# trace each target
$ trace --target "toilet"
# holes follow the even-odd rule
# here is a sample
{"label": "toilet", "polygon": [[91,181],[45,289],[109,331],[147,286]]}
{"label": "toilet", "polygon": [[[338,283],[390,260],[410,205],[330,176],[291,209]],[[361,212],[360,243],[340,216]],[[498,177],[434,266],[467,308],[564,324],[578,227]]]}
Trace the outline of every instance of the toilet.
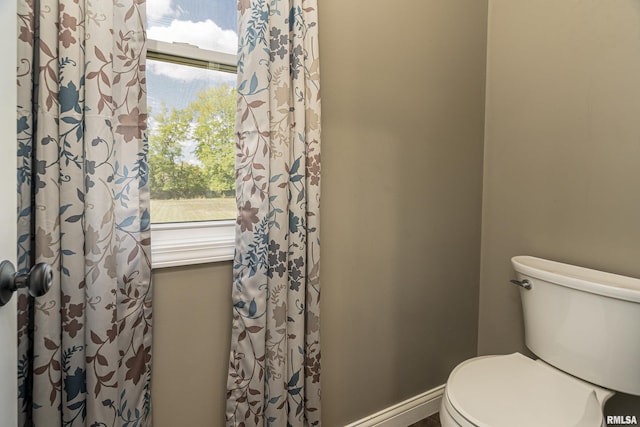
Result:
{"label": "toilet", "polygon": [[441,404],[440,417],[442,427],[606,427],[603,411],[606,401],[618,391],[640,396],[640,280],[528,256],[515,256],[511,261],[518,279],[511,282],[519,286],[524,318],[526,346],[539,358],[535,360],[520,353],[476,357],[463,362],[452,371],[447,382]]}

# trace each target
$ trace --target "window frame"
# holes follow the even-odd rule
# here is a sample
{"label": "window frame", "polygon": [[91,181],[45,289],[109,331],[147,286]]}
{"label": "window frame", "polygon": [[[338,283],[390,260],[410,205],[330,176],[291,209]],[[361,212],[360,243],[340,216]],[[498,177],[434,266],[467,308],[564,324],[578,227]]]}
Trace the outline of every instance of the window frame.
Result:
{"label": "window frame", "polygon": [[[235,230],[236,220],[225,220],[189,222],[159,223],[151,223],[151,245],[152,269],[226,261],[233,260],[235,245]],[[147,39],[147,58],[149,59],[237,74],[237,55],[200,48],[191,44],[178,42],[170,43],[151,39]]]}

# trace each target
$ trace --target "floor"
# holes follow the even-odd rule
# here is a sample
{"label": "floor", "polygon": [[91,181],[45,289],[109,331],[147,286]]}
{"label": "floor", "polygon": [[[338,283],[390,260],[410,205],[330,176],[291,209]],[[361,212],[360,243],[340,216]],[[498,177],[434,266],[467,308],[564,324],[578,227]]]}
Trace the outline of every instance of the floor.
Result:
{"label": "floor", "polygon": [[439,419],[439,414],[437,413],[433,415],[409,426],[407,427],[441,427],[441,425]]}

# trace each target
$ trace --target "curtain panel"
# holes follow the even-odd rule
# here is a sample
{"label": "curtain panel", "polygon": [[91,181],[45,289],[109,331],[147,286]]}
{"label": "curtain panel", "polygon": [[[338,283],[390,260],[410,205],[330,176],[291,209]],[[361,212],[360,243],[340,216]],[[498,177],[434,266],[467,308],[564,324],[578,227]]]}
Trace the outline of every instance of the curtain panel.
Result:
{"label": "curtain panel", "polygon": [[316,0],[239,0],[239,16],[238,97],[236,127],[236,192],[238,211],[232,297],[233,301],[232,341],[229,367],[226,420],[228,426],[314,426],[320,424],[320,338],[319,334],[320,266],[319,212],[320,200],[320,91],[318,45],[317,4]]}
{"label": "curtain panel", "polygon": [[27,271],[35,262],[47,262],[54,268],[54,285],[47,295],[34,300],[24,292],[18,295],[19,321],[19,426],[150,426],[151,301],[149,245],[149,205],[146,127],[144,0],[18,0],[18,216],[18,270]]}

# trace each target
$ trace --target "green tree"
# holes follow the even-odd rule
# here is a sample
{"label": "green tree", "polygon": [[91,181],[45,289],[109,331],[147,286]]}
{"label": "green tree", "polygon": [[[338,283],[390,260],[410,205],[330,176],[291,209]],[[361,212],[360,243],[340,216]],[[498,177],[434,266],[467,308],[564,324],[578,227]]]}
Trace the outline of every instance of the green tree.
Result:
{"label": "green tree", "polygon": [[227,84],[211,87],[198,94],[198,98],[189,105],[189,110],[195,123],[193,130],[193,139],[197,142],[196,153],[197,157],[202,163],[209,190],[216,195],[232,195],[235,189],[234,150],[234,133],[236,106],[236,91]]}
{"label": "green tree", "polygon": [[158,199],[203,197],[207,190],[206,181],[202,170],[199,166],[190,164],[184,161],[182,142],[189,139],[190,129],[190,116],[186,111],[173,109],[169,112],[163,104],[162,110],[154,118],[156,124],[150,134],[149,145],[150,179],[151,197]]}
{"label": "green tree", "polygon": [[[151,197],[156,199],[179,198],[216,197],[233,195],[235,185],[234,158],[234,130],[236,91],[227,84],[209,88],[197,94],[197,98],[184,109],[173,109],[169,112],[164,105],[160,112],[153,116],[155,123],[149,137],[149,148]],[[187,141],[195,141],[195,154],[200,164],[192,164],[184,161],[183,144]]]}

